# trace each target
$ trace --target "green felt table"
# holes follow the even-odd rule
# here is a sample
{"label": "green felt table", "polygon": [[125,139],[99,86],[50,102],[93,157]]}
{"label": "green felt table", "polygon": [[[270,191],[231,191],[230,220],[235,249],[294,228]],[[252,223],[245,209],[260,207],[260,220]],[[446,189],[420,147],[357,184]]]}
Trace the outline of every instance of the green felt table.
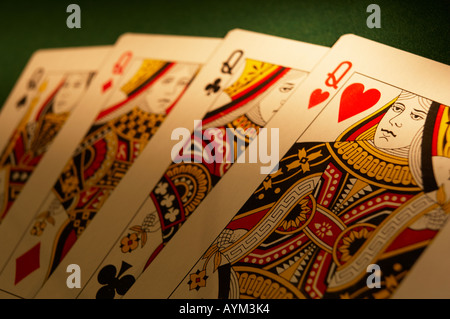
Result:
{"label": "green felt table", "polygon": [[[361,36],[450,65],[449,45],[450,41],[450,0],[415,1],[375,0],[368,1],[346,0],[307,1],[297,0],[244,0],[206,1],[184,0],[145,1],[127,0],[120,1],[90,0],[51,1],[47,0],[2,1],[0,5],[0,43],[1,47],[0,72],[0,104],[3,104],[33,52],[42,48],[72,47],[113,44],[120,35],[127,32],[223,37],[230,29],[239,28],[331,47],[342,34],[351,33]],[[66,25],[66,20],[70,13],[65,12],[70,3],[77,3],[81,9],[81,29],[69,29]],[[367,8],[370,3],[379,4],[381,11],[381,28],[368,29],[366,22],[368,15]]]}

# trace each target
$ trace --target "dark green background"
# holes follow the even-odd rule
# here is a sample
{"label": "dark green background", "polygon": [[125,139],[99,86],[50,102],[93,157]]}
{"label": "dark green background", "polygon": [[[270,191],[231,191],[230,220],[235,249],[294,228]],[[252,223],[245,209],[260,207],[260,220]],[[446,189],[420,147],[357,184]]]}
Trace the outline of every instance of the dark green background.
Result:
{"label": "dark green background", "polygon": [[[450,0],[413,1],[377,0],[364,1],[350,0],[305,1],[267,0],[240,0],[204,1],[184,0],[144,1],[128,0],[118,1],[92,0],[48,1],[0,1],[0,43],[1,47],[0,72],[0,103],[3,104],[32,53],[41,48],[69,47],[113,44],[122,33],[131,32],[223,37],[229,29],[240,28],[327,46],[332,46],[339,37],[346,33],[352,33],[450,65],[449,49],[450,37]],[[65,21],[69,15],[65,10],[70,3],[77,3],[81,8],[81,29],[68,29]],[[371,14],[366,12],[367,6],[372,3],[378,4],[381,9],[381,29],[369,29],[366,25],[366,19]]]}

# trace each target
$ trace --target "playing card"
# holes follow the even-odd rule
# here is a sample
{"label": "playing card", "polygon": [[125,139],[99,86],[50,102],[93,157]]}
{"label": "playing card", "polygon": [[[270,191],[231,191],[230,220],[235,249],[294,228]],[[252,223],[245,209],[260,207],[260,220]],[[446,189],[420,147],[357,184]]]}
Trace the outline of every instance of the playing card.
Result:
{"label": "playing card", "polygon": [[[34,184],[30,182],[28,190],[32,195],[19,203],[19,199],[2,226],[9,231],[0,233],[1,238],[7,237],[1,247],[2,260],[5,265],[0,278],[1,288],[23,298],[32,298],[74,245],[136,159],[174,108],[205,61],[220,41],[219,39],[152,35],[126,34],[118,40],[113,50],[86,94],[80,102],[81,110],[77,109],[49,152],[49,160],[42,165],[36,173]],[[49,169],[58,171],[58,175],[49,174]]]}
{"label": "playing card", "polygon": [[87,89],[100,65],[111,48],[106,46],[101,47],[66,49],[52,49],[40,50],[33,54],[2,109],[0,117],[0,151],[0,187],[0,222],[4,219],[15,200],[44,155]]}
{"label": "playing card", "polygon": [[[449,158],[446,145],[450,97],[449,91],[450,67],[433,61],[352,35],[344,35],[267,126],[280,128],[280,158],[278,170],[262,177],[255,165],[234,166],[223,180],[202,203],[197,212],[130,289],[125,298],[377,298],[389,298],[407,275],[414,263],[444,225],[447,218],[449,194],[448,186]],[[302,134],[301,126],[303,113],[313,108],[321,108],[320,114]],[[226,190],[233,187],[232,195]]]}
{"label": "playing card", "polygon": [[[158,136],[135,164],[104,208],[108,217],[94,220],[95,228],[91,228],[70,253],[64,263],[78,263],[87,277],[80,291],[63,290],[65,294],[82,298],[120,298],[177,232],[209,193],[220,181],[251,142],[262,138],[264,127],[288,99],[328,49],[323,47],[241,30],[233,30],[226,37],[223,42],[193,82],[190,89],[182,99],[171,124],[160,129]],[[66,276],[63,265],[40,291],[38,297],[62,296],[59,292]],[[90,243],[100,241],[104,244],[93,252]],[[305,121],[312,120],[316,112],[312,111],[304,115]],[[99,232],[106,227],[111,230],[108,236]],[[87,248],[95,257],[84,258]],[[127,198],[126,206],[123,199]]]}

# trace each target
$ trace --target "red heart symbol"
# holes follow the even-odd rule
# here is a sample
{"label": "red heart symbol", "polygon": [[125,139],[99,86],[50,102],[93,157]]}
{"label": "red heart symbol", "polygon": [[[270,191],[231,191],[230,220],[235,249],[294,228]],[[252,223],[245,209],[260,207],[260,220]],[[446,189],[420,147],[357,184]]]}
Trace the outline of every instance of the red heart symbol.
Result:
{"label": "red heart symbol", "polygon": [[381,94],[377,89],[370,89],[364,92],[364,85],[360,83],[355,83],[348,86],[343,92],[341,97],[338,121],[339,122],[343,121],[368,109],[374,105],[379,101]]}
{"label": "red heart symbol", "polygon": [[312,92],[310,97],[308,109],[326,100],[329,96],[329,92],[322,92],[322,90],[321,89],[317,89]]}

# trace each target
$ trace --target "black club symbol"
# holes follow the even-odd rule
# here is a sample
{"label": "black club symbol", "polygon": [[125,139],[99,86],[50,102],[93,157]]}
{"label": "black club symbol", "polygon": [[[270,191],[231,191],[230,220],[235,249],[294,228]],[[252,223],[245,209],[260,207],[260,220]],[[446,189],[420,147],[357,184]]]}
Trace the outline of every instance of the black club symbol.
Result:
{"label": "black club symbol", "polygon": [[135,279],[132,275],[128,275],[121,277],[128,269],[132,267],[131,265],[123,261],[119,273],[116,275],[117,270],[115,266],[111,265],[108,265],[102,268],[97,277],[99,283],[104,286],[98,290],[96,295],[96,299],[114,299],[116,291],[121,296],[125,295],[125,294],[134,283]]}
{"label": "black club symbol", "polygon": [[208,84],[205,88],[206,92],[207,90],[207,95],[210,95],[211,92],[216,93],[220,88],[220,84],[221,80],[222,79],[218,78],[212,83]]}
{"label": "black club symbol", "polygon": [[17,102],[16,107],[19,108],[23,107],[26,104],[27,100],[27,96],[25,95]]}

